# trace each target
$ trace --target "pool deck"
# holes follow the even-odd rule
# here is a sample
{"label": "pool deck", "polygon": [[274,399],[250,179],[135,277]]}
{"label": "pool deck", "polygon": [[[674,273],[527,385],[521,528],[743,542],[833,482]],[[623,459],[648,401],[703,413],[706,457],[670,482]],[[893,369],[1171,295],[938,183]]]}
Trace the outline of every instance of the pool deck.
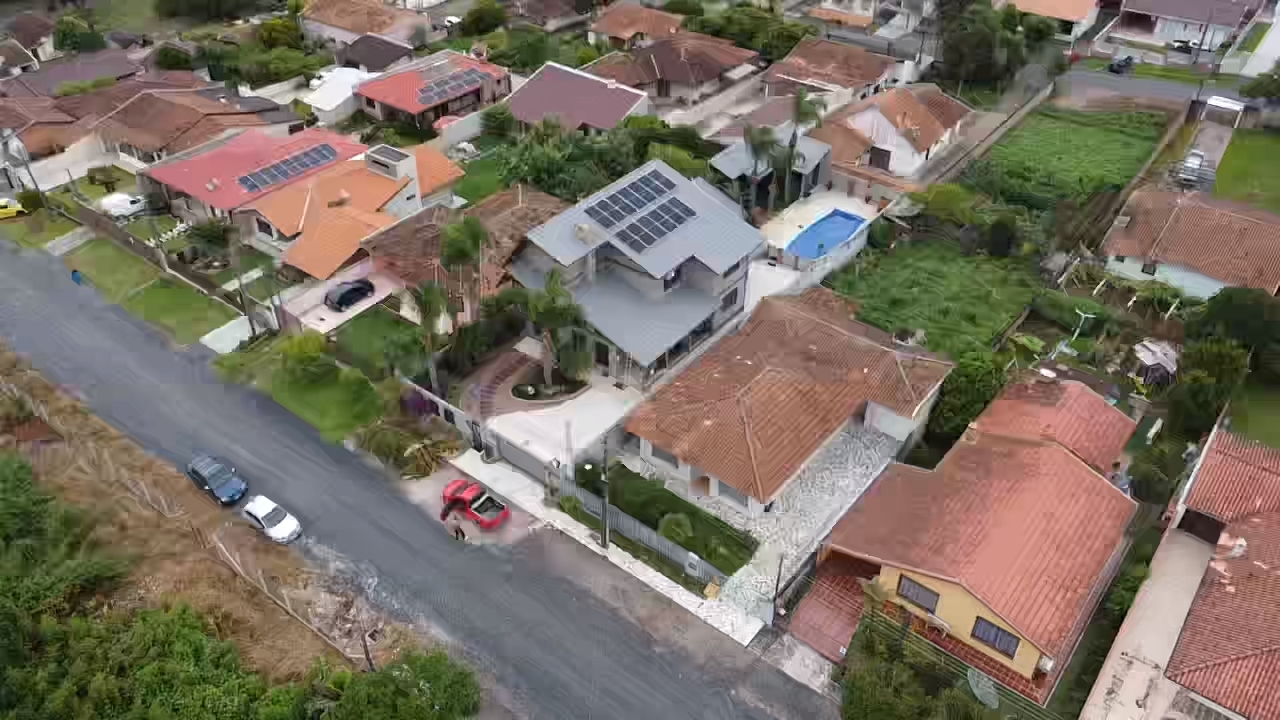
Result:
{"label": "pool deck", "polygon": [[783,251],[803,230],[833,210],[840,210],[864,218],[868,224],[881,213],[877,208],[858,199],[841,192],[827,191],[813,194],[808,198],[797,203],[765,224],[761,229],[769,246]]}

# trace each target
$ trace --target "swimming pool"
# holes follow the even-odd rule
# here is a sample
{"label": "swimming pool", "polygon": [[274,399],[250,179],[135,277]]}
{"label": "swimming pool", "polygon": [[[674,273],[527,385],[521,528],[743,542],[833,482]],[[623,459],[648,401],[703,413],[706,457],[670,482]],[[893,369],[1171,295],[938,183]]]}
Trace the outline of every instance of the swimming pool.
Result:
{"label": "swimming pool", "polygon": [[801,259],[810,260],[821,258],[850,239],[866,222],[865,218],[839,209],[833,209],[826,215],[813,222],[791,240],[786,248],[786,252]]}

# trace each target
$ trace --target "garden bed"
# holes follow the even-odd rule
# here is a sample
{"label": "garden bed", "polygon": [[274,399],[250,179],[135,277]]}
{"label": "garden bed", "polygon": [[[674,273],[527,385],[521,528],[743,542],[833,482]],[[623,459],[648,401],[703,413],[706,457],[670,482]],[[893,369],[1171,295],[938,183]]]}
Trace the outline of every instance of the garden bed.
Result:
{"label": "garden bed", "polygon": [[524,371],[523,376],[517,379],[511,388],[511,393],[514,398],[529,402],[552,401],[563,401],[575,396],[588,386],[585,382],[564,376],[558,368],[553,369],[551,385],[544,384],[544,373],[541,364],[535,364]]}

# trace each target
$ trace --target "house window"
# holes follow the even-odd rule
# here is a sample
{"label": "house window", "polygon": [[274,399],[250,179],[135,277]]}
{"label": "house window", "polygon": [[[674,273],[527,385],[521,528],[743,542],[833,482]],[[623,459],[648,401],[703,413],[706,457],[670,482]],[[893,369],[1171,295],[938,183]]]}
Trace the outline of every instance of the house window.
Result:
{"label": "house window", "polygon": [[1126,258],[1126,257],[1122,255],[1118,255],[1114,257],[1114,258],[1116,262],[1124,262]]}
{"label": "house window", "polygon": [[745,508],[749,506],[749,500],[747,496],[736,489],[721,481],[717,483],[719,497],[726,498],[739,505]]}
{"label": "house window", "polygon": [[722,275],[722,277],[728,277],[738,271],[741,268],[743,260],[739,260],[730,266]]}
{"label": "house window", "polygon": [[661,448],[656,446],[651,446],[651,455],[656,458],[674,467],[679,467],[680,463],[677,457]]}
{"label": "house window", "polygon": [[882,170],[888,171],[890,162],[890,152],[881,148],[875,147],[869,148],[869,164],[873,167]]}
{"label": "house window", "polygon": [[1141,268],[1141,273],[1149,275],[1155,275],[1157,267],[1156,263],[1144,263]]}
{"label": "house window", "polygon": [[896,594],[930,613],[935,613],[939,599],[939,594],[935,592],[906,576],[900,576]]}
{"label": "house window", "polygon": [[735,287],[728,293],[723,296],[721,301],[720,308],[722,311],[727,310],[735,306],[738,301],[738,288]]}
{"label": "house window", "polygon": [[980,617],[975,622],[972,634],[973,638],[993,648],[999,652],[1011,658],[1015,656],[1020,643],[1019,638],[1013,634]]}
{"label": "house window", "polygon": [[269,236],[274,236],[274,231],[272,226],[261,218],[257,218],[256,223],[257,231],[261,234]]}
{"label": "house window", "polygon": [[364,103],[365,107],[372,109],[376,108],[376,102],[372,98],[364,97]]}

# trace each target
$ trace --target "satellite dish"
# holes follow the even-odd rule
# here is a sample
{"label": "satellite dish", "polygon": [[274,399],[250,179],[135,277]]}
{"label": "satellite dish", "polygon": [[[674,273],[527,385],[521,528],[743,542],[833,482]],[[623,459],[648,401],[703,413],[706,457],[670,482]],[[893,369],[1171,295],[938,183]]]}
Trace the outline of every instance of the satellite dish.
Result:
{"label": "satellite dish", "polygon": [[982,704],[991,709],[996,709],[999,705],[999,697],[995,683],[991,677],[974,668],[969,668],[967,676],[969,686],[974,695]]}

